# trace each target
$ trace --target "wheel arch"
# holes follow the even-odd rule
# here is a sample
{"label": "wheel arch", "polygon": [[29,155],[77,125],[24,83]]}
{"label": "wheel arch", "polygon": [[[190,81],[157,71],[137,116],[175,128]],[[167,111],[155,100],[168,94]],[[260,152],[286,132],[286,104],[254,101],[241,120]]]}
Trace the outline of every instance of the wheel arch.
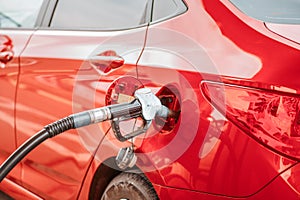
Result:
{"label": "wheel arch", "polygon": [[[135,173],[140,175],[147,179],[151,184],[153,176],[149,176],[152,177],[151,179],[147,175],[147,173],[144,173],[139,167],[135,165],[134,167],[127,170],[122,170],[116,165],[115,161],[115,157],[110,157],[100,164],[96,170],[93,176],[89,190],[88,198],[89,200],[100,199],[106,188],[108,186],[112,179],[113,179],[117,176],[123,172]],[[154,177],[161,179],[161,177],[159,176],[154,175]]]}

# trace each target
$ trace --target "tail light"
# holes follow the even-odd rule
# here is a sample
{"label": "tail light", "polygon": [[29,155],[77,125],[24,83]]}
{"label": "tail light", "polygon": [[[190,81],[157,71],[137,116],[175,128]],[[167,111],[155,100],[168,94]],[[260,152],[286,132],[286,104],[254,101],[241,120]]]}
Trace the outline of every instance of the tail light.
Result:
{"label": "tail light", "polygon": [[254,88],[211,82],[204,82],[200,85],[204,94],[215,107],[221,112],[231,121],[250,136],[277,153],[293,159],[300,160],[300,110],[299,103],[300,97],[294,94],[287,93],[270,90],[263,90]]}

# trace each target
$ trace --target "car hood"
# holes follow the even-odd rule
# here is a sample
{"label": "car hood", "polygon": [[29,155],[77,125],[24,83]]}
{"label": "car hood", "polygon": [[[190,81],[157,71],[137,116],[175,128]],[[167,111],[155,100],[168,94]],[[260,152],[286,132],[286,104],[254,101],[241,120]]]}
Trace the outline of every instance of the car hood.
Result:
{"label": "car hood", "polygon": [[300,25],[296,24],[279,24],[265,23],[267,28],[271,31],[273,32],[297,43],[300,44]]}

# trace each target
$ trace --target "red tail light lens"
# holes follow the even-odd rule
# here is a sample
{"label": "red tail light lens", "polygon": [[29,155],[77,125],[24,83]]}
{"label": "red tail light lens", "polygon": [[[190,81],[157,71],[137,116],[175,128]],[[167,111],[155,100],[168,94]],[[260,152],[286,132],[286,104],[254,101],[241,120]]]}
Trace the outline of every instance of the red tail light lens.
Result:
{"label": "red tail light lens", "polygon": [[215,107],[227,117],[227,118],[252,137],[264,145],[276,152],[290,158],[300,160],[300,110],[299,103],[300,97],[294,94],[266,90],[262,90],[254,88],[211,82],[203,82],[201,85],[202,90],[205,95]]}

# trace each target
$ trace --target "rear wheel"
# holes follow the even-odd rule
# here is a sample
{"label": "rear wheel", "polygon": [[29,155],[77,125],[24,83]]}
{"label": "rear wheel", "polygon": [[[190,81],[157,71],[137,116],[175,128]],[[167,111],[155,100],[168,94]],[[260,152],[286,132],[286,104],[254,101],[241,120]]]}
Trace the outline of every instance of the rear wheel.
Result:
{"label": "rear wheel", "polygon": [[102,196],[101,200],[157,200],[158,198],[154,189],[151,183],[149,182],[147,178],[143,176],[138,174],[128,173],[121,173],[121,174],[117,176],[110,182]]}

